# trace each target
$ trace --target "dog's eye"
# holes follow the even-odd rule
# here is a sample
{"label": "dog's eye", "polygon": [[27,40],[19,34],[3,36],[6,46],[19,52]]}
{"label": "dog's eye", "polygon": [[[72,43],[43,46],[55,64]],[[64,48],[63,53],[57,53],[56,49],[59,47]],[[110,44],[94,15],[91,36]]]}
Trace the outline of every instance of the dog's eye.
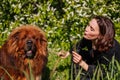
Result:
{"label": "dog's eye", "polygon": [[37,41],[39,38],[34,36],[32,38]]}
{"label": "dog's eye", "polygon": [[25,38],[22,38],[23,41]]}
{"label": "dog's eye", "polygon": [[40,40],[38,39],[40,38],[35,38],[36,41]]}
{"label": "dog's eye", "polygon": [[19,32],[17,32],[11,37],[15,37],[13,38],[17,39],[19,38]]}
{"label": "dog's eye", "polygon": [[35,39],[36,39],[34,35],[32,38]]}
{"label": "dog's eye", "polygon": [[24,36],[20,39],[24,40],[26,37],[27,36]]}

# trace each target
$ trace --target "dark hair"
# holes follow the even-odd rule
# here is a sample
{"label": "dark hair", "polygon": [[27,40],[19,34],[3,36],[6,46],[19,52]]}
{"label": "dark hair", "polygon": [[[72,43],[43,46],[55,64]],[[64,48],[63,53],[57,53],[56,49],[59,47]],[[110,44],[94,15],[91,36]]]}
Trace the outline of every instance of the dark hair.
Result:
{"label": "dark hair", "polygon": [[98,39],[96,39],[95,43],[94,43],[97,50],[101,51],[105,51],[109,49],[109,48],[113,46],[113,42],[115,35],[114,24],[109,18],[102,16],[96,16],[92,18],[95,19],[97,22],[99,27],[100,33],[100,37],[99,35]]}

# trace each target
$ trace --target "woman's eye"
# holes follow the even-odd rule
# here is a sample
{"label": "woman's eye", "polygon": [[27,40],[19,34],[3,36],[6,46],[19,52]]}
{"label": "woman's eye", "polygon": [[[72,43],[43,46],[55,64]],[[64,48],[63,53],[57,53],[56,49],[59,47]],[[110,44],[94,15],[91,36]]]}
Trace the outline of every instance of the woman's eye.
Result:
{"label": "woman's eye", "polygon": [[91,27],[91,31],[95,31],[92,29]]}
{"label": "woman's eye", "polygon": [[90,26],[90,30],[93,31],[95,30]]}

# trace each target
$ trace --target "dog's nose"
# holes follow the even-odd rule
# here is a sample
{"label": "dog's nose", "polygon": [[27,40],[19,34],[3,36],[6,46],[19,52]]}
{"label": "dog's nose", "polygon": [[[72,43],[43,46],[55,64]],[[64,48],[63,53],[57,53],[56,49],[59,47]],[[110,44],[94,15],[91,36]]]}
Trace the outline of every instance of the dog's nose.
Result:
{"label": "dog's nose", "polygon": [[33,41],[31,40],[27,40],[26,44],[27,46],[26,45],[27,50],[31,50],[32,49]]}
{"label": "dog's nose", "polygon": [[31,46],[33,42],[32,40],[28,40],[27,43],[28,46]]}

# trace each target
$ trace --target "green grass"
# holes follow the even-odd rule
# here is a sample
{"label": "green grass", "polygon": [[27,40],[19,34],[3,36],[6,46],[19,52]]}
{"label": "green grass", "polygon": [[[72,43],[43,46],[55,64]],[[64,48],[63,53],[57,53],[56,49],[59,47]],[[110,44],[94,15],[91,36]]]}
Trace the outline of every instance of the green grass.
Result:
{"label": "green grass", "polygon": [[[57,58],[56,51],[52,50],[54,51],[50,51],[49,54],[49,58],[48,65],[47,65],[49,68],[51,72],[50,80],[68,80],[70,79],[68,78],[73,76],[69,74],[71,68],[70,67],[70,57],[69,57],[65,59],[60,59],[58,56]],[[107,74],[104,78],[103,75],[102,70],[100,65],[98,65],[95,71],[91,80],[119,80],[120,78],[120,63],[118,61],[114,60],[114,56],[112,60],[112,61],[109,65],[109,69],[107,72],[105,65],[101,65],[103,66],[101,67],[105,69],[105,73]],[[80,75],[78,75],[83,73],[82,72],[80,68],[79,72],[75,80],[80,80]],[[61,67],[62,65],[62,69]]]}
{"label": "green grass", "polygon": [[[69,80],[72,75],[70,75],[70,68],[71,70],[70,65],[70,61],[71,57],[69,57],[65,59],[61,59],[61,58],[57,56],[57,51],[53,49],[51,50],[49,50],[49,54],[47,68],[44,74],[43,80]],[[107,72],[107,70],[105,71],[106,75],[107,76],[103,77],[103,74],[100,66],[98,65],[94,73],[92,78],[90,79],[93,80],[119,80],[120,78],[120,65],[118,61],[114,60],[114,56],[112,60],[113,61],[109,64],[109,68]],[[32,73],[31,67],[29,64],[30,73],[31,71],[30,76],[25,72],[23,70],[23,72],[27,78],[29,80],[35,80]],[[81,67],[76,78],[74,79],[76,80],[80,80],[80,74],[82,74],[82,70]],[[8,74],[11,80],[13,80],[9,73],[2,67],[0,67],[1,68]],[[106,69],[105,65],[102,65],[103,68]],[[0,80],[2,80],[1,78]]]}

